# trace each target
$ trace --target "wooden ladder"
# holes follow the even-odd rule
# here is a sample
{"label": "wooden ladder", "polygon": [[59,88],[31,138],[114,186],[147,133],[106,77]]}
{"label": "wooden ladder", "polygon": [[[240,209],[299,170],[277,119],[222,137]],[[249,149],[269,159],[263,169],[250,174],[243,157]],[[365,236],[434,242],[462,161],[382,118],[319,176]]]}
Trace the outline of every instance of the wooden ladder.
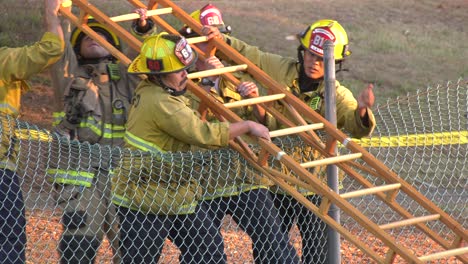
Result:
{"label": "wooden ladder", "polygon": [[[299,163],[273,143],[263,139],[258,139],[258,145],[262,148],[257,154],[239,138],[230,142],[230,147],[237,151],[256,169],[270,179],[336,230],[346,239],[378,263],[393,263],[398,256],[410,263],[420,263],[454,256],[463,263],[468,263],[467,232],[462,225],[425,197],[376,158],[300,100],[256,66],[220,39],[213,39],[208,42],[213,48],[205,54],[192,45],[202,59],[209,57],[217,51],[232,59],[238,65],[221,69],[193,73],[189,74],[189,79],[220,75],[235,84],[240,82],[231,72],[238,71],[246,71],[267,88],[270,95],[223,105],[192,81],[188,80],[188,88],[202,100],[204,106],[211,109],[220,119],[235,122],[243,120],[229,109],[258,103],[287,128],[269,132],[272,137],[296,134],[306,143],[318,151],[325,158],[303,163]],[[132,48],[139,52],[142,43],[117,23],[138,18],[137,14],[126,14],[110,18],[86,0],[72,0],[73,4],[80,9],[78,17],[65,8],[60,9],[63,15],[106,48],[126,66],[132,61],[86,25],[86,19],[90,14],[98,21],[111,29]],[[201,25],[174,3],[168,0],[149,0],[147,5],[138,0],[127,0],[135,7],[144,7],[148,9],[148,14],[158,27],[158,31],[165,31],[172,34],[178,34],[177,30],[164,20],[161,15],[172,15],[201,35]],[[342,194],[336,193],[306,169],[329,164],[335,164],[344,172],[362,185],[362,189]],[[438,252],[418,257],[413,250],[398,243],[388,230],[408,226],[414,226],[443,249]],[[361,196],[374,195],[401,217],[402,220],[382,225],[376,224],[347,200]],[[354,219],[359,225],[377,238],[388,248],[384,254],[377,252],[327,214],[332,203],[342,211]],[[428,212],[426,216],[415,216],[397,202],[396,196],[403,193]],[[320,207],[315,206],[292,185],[299,186],[323,196]],[[428,225],[436,221],[452,232],[449,241]],[[275,166],[271,166],[266,162],[270,155],[298,177],[288,176]],[[271,101],[280,101],[288,110],[295,120],[290,120],[271,106]],[[386,183],[377,187],[356,171],[356,168],[367,172]],[[339,141],[351,154],[335,156],[334,149]],[[328,138],[325,144],[313,130],[323,130]],[[187,39],[190,44],[207,41],[206,36]],[[310,120],[310,124],[304,120]]]}

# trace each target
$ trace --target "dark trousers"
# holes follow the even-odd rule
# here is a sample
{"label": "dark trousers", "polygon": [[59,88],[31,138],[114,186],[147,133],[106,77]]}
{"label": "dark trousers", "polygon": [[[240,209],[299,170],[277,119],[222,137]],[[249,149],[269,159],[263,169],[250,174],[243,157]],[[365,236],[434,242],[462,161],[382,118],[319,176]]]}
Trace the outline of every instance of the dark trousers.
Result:
{"label": "dark trousers", "polygon": [[[277,194],[273,194],[275,206],[278,208],[282,223],[282,230],[288,232],[291,228],[296,220],[302,239],[302,263],[307,264],[316,264],[327,263],[327,225],[322,220],[292,197],[287,195]],[[321,197],[317,195],[307,196],[307,199],[317,206],[320,206],[321,201]]]}
{"label": "dark trousers", "polygon": [[120,247],[123,263],[133,263],[138,264],[157,263],[161,255],[162,248],[167,237],[181,250],[180,263],[190,263],[211,264],[226,263],[227,259],[224,250],[223,238],[218,230],[214,228],[211,218],[208,215],[204,206],[199,205],[195,213],[186,215],[164,216],[165,215],[144,214],[121,206],[117,209],[121,225]]}
{"label": "dark trousers", "polygon": [[224,216],[229,213],[234,221],[252,238],[255,263],[299,263],[299,259],[294,248],[289,242],[288,232],[283,232],[281,229],[279,216],[277,211],[274,206],[273,201],[267,189],[257,189],[241,193],[236,196],[218,198],[202,202],[208,207],[208,212],[213,219],[213,223],[216,228],[220,230]]}
{"label": "dark trousers", "polygon": [[[113,252],[113,263],[120,263],[120,257],[118,253],[119,242],[118,241],[119,229],[115,206],[110,200],[111,194],[111,188],[110,175],[107,170],[96,170],[93,183],[91,187],[86,187],[67,185],[56,185],[59,194],[58,201],[63,208],[62,224],[64,229],[59,242],[60,263],[65,264],[90,264],[94,263],[99,249],[105,236],[107,236]],[[73,190],[73,194],[71,199],[60,198],[60,194],[66,196],[67,190]]]}
{"label": "dark trousers", "polygon": [[25,229],[26,228],[25,207],[18,177],[13,171],[6,169],[0,169],[0,240],[0,263],[25,263],[26,234]]}

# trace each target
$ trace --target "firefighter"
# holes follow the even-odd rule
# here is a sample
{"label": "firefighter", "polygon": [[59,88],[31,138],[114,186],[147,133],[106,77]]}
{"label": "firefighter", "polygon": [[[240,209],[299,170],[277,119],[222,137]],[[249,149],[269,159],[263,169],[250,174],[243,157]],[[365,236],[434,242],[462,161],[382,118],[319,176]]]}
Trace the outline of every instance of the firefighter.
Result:
{"label": "firefighter", "polygon": [[[214,226],[205,206],[199,203],[201,196],[200,182],[190,173],[184,172],[176,173],[170,163],[168,169],[151,168],[141,169],[133,163],[117,172],[112,185],[121,223],[121,234],[124,263],[154,263],[158,261],[165,239],[170,238],[181,250],[180,263],[226,263],[222,235]],[[167,152],[179,152],[227,146],[229,140],[246,133],[269,140],[269,130],[264,126],[252,121],[244,121],[235,123],[219,122],[212,123],[203,121],[189,106],[185,96],[187,81],[187,68],[191,67],[197,59],[197,54],[193,51],[185,38],[164,32],[148,38],[144,41],[140,54],[129,67],[129,72],[137,74],[146,74],[148,78],[140,83],[136,89],[125,134],[126,145],[131,149],[148,152],[154,155],[162,155]]]}
{"label": "firefighter", "polygon": [[17,152],[16,146],[19,142],[14,138],[15,120],[19,113],[20,103],[22,93],[30,89],[29,84],[25,81],[33,75],[42,71],[60,58],[64,48],[63,35],[58,14],[61,0],[45,0],[45,23],[47,31],[40,40],[33,45],[16,48],[0,47],[0,98],[1,138],[0,187],[0,263],[25,263],[26,235],[26,229],[25,206],[18,176],[15,171],[17,167]]}
{"label": "firefighter", "polygon": [[[325,19],[314,22],[298,35],[300,43],[298,50],[298,59],[288,58],[261,51],[257,47],[251,46],[231,36],[221,34],[216,27],[203,27],[202,32],[210,38],[223,38],[230,46],[238,51],[274,79],[287,87],[294,94],[301,99],[320,115],[325,116],[324,94],[325,90],[324,78],[323,47],[325,40],[331,40],[334,44],[334,59],[340,70],[345,58],[351,54],[348,48],[348,39],[346,31],[337,21]],[[294,199],[277,188],[273,189],[275,203],[279,208],[284,230],[290,230],[296,218],[302,238],[302,263],[327,263],[326,232],[326,224]],[[354,137],[359,138],[370,135],[375,127],[375,120],[371,108],[375,101],[372,84],[361,92],[356,100],[351,91],[336,81],[337,127],[346,130]],[[294,155],[299,158],[309,157],[309,161],[313,158],[319,158],[313,149],[307,148],[295,151]],[[308,199],[319,207],[322,197],[307,190],[301,190]],[[326,177],[323,168],[315,168],[314,172],[326,182]],[[279,110],[284,112],[284,109],[278,106]]]}
{"label": "firefighter", "polygon": [[[62,224],[64,228],[58,247],[61,263],[94,263],[96,254],[106,234],[112,247],[114,263],[119,263],[118,223],[115,208],[111,203],[110,180],[112,169],[111,150],[106,147],[122,146],[125,126],[134,89],[140,80],[137,76],[127,75],[127,68],[114,57],[102,46],[78,28],[71,30],[67,30],[65,35],[67,40],[65,52],[60,61],[53,67],[52,78],[55,91],[56,112],[54,113],[55,123],[54,131],[59,135],[71,139],[69,144],[58,144],[59,157],[50,164],[47,174],[54,185],[57,203],[63,209]],[[94,19],[88,18],[87,25],[118,50],[122,50],[122,44],[116,34]],[[132,28],[143,37],[155,30],[152,21],[146,19],[146,9],[135,10],[140,15],[140,19],[134,20]],[[63,20],[63,28],[69,29],[71,23],[67,20]],[[90,147],[94,144],[99,144],[100,146]]]}
{"label": "firefighter", "polygon": [[[229,164],[234,168],[227,168],[212,182],[201,183],[202,187],[207,188],[203,195],[204,202],[214,222],[215,227],[220,230],[224,216],[230,214],[234,221],[252,238],[254,258],[255,263],[299,263],[299,258],[289,240],[287,233],[282,231],[278,213],[272,198],[268,192],[273,183],[268,179],[259,175],[251,170],[244,171],[235,169],[236,165],[242,167],[239,160],[230,160]],[[201,87],[223,104],[259,96],[259,89],[248,74],[236,73],[242,83],[236,86],[221,76],[206,77],[197,82]],[[232,28],[224,25],[221,13],[218,8],[211,4],[208,4],[190,15],[203,26],[208,25],[215,26],[225,33],[230,33]],[[268,125],[271,116],[267,115],[262,107],[258,105],[234,108],[235,113],[244,120],[254,120]],[[225,67],[217,57],[213,56],[204,60],[198,59],[195,65],[196,70],[200,71]],[[198,111],[201,100],[189,92],[187,96],[191,99],[193,109]],[[185,26],[178,32],[189,37],[198,35]],[[195,45],[205,53],[209,54],[208,43],[199,43]],[[216,120],[215,116],[207,115],[207,120]]]}

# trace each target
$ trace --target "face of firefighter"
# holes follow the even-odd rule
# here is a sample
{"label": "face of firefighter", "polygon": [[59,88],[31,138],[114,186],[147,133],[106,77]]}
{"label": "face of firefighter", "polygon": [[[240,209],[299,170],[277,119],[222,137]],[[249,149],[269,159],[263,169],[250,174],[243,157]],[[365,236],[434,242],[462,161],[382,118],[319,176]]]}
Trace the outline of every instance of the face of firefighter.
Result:
{"label": "face of firefighter", "polygon": [[305,51],[304,52],[304,68],[306,76],[312,79],[319,79],[323,77],[324,75],[324,65],[323,58],[320,57],[307,50]]}
{"label": "face of firefighter", "polygon": [[164,83],[164,84],[177,91],[181,91],[185,89],[187,84],[187,73],[186,69],[181,71],[162,75],[161,79]]}
{"label": "face of firefighter", "polygon": [[[110,55],[109,51],[108,51],[94,40],[88,36],[85,36],[82,41],[81,44],[80,49],[80,53],[84,58],[89,59],[96,59],[105,57]],[[104,37],[101,33],[100,36]]]}

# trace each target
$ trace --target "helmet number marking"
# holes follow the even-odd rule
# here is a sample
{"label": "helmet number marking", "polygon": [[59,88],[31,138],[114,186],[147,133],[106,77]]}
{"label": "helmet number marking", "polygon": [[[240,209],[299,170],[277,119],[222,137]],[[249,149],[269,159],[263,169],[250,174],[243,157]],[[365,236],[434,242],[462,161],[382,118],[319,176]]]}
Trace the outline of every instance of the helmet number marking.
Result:
{"label": "helmet number marking", "polygon": [[206,18],[208,26],[209,25],[217,25],[221,24],[219,18],[220,17],[214,16],[210,16]]}
{"label": "helmet number marking", "polygon": [[313,40],[312,44],[319,47],[323,47],[325,40],[325,38],[319,35],[315,35],[315,36]]}
{"label": "helmet number marking", "polygon": [[180,61],[181,62],[185,65],[189,65],[193,60],[194,58],[194,54],[190,46],[184,37],[176,44],[175,50],[175,54]]}

